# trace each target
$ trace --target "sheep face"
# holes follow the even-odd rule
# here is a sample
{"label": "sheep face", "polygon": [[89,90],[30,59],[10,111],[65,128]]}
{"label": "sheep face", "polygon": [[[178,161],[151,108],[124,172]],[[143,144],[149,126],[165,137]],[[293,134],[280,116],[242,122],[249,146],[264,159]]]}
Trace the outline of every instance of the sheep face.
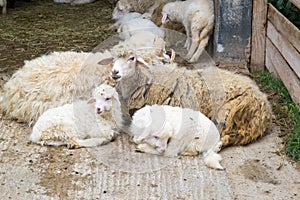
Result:
{"label": "sheep face", "polygon": [[112,104],[113,99],[118,99],[118,95],[115,89],[115,88],[105,84],[102,84],[93,91],[93,97],[87,102],[90,103],[95,103],[95,111],[97,114],[101,114],[105,112],[110,112],[112,108]]}
{"label": "sheep face", "polygon": [[133,11],[133,6],[127,1],[129,0],[121,0],[119,1],[118,1],[114,10],[113,11],[112,18],[113,20],[117,20],[124,16],[125,14]]}
{"label": "sheep face", "polygon": [[148,135],[144,139],[140,139],[140,143],[144,143],[150,146],[154,149],[160,154],[164,154],[170,141],[173,134],[173,130],[171,126],[168,122],[166,122],[163,127],[159,130],[154,131],[150,131]]}
{"label": "sheep face", "polygon": [[148,65],[144,60],[143,58],[139,56],[135,56],[131,55],[127,60],[123,58],[120,58],[115,61],[112,69],[111,76],[115,81],[120,81],[121,79],[130,77],[134,75],[137,65],[140,64],[143,66],[149,67],[148,66]]}
{"label": "sheep face", "polygon": [[176,3],[178,2],[171,2],[167,4],[163,7],[162,14],[162,24],[164,24],[170,20],[173,21],[175,21],[175,19],[172,19],[172,15],[170,15],[171,12],[177,9],[176,7]]}

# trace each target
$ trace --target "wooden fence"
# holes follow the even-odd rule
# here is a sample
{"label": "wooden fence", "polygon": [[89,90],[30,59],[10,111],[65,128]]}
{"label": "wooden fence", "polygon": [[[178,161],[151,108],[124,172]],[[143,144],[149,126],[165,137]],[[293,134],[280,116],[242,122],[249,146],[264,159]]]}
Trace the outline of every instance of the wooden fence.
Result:
{"label": "wooden fence", "polygon": [[[292,97],[297,104],[300,105],[300,34],[300,30],[287,19],[273,6],[267,3],[267,0],[253,0],[253,7],[252,30],[251,53],[251,69],[253,70],[264,69],[265,67],[276,76],[281,79]],[[292,3],[300,9],[300,0],[290,0]]]}

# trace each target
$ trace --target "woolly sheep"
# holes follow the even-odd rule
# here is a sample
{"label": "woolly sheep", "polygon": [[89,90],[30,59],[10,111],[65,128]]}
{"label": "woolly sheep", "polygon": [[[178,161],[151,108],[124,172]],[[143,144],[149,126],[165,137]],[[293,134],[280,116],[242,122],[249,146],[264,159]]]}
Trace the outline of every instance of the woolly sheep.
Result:
{"label": "woolly sheep", "polygon": [[198,60],[208,43],[210,34],[211,34],[214,26],[214,8],[212,0],[189,0],[182,2],[171,2],[166,4],[163,8],[162,13],[163,14],[162,21],[163,24],[168,19],[171,21],[179,22],[183,24],[185,28],[187,39],[185,46],[188,50],[186,57],[191,62],[195,62]]}
{"label": "woolly sheep", "polygon": [[163,105],[178,106],[199,111],[214,121],[220,131],[221,135],[222,147],[233,145],[245,145],[255,140],[264,134],[270,127],[271,123],[272,113],[270,105],[265,94],[262,93],[251,79],[245,76],[214,67],[209,67],[199,70],[188,70],[184,68],[178,68],[176,64],[168,64],[152,67],[144,63],[145,61],[139,56],[132,55],[128,59],[120,58],[115,60],[111,74],[112,78],[119,82],[117,86],[120,98],[127,108],[127,114],[123,113],[124,119],[124,123],[130,123],[130,113],[135,110],[139,109],[146,105],[151,105],[156,104]]}
{"label": "woolly sheep", "polygon": [[165,36],[165,35],[164,31],[154,24],[151,20],[143,18],[137,18],[130,20],[126,23],[125,23],[118,28],[119,37],[122,39],[127,39],[138,32],[143,31],[148,31],[153,33],[159,37],[164,38]]}
{"label": "woolly sheep", "polygon": [[155,1],[151,0],[138,0],[140,1],[134,0],[119,0],[116,5],[116,6],[113,11],[112,18],[112,19],[117,20],[124,16],[126,14],[130,12],[134,12],[145,13],[149,8],[155,4]]}
{"label": "woolly sheep", "polygon": [[98,64],[99,59],[103,59],[111,56],[110,52],[100,53],[95,53],[73,52],[67,51],[69,52],[55,52],[48,55],[44,55],[29,61],[25,61],[25,65],[14,74],[8,82],[4,85],[2,93],[2,99],[0,102],[0,112],[2,112],[4,117],[16,119],[20,122],[34,123],[42,113],[50,108],[57,107],[74,101],[74,99],[78,99],[85,100],[91,96],[92,88],[94,88],[105,81],[109,76],[111,69],[111,65],[102,65]]}
{"label": "woolly sheep", "polygon": [[130,12],[132,13],[128,13],[123,16],[119,19],[112,25],[108,28],[111,29],[117,29],[121,26],[129,22],[130,20],[138,18],[143,18],[145,17],[141,14],[136,12]]}
{"label": "woolly sheep", "polygon": [[204,161],[207,166],[216,169],[223,169],[219,162],[221,160],[221,156],[217,153],[221,147],[220,134],[214,123],[201,113],[190,109],[163,105],[154,105],[150,106],[146,106],[136,112],[133,116],[130,128],[130,133],[134,136],[133,141],[138,143],[137,150],[142,152],[162,155],[166,156],[189,155],[198,155],[198,153],[203,153],[204,157]]}
{"label": "woolly sheep", "polygon": [[102,145],[108,143],[114,138],[115,130],[121,123],[120,103],[118,99],[118,95],[114,87],[104,84],[103,84],[93,90],[93,97],[87,101],[80,101],[70,104],[66,104],[62,106],[50,109],[44,112],[39,118],[33,128],[30,138],[31,141],[42,145],[51,145],[55,146],[66,145],[70,148],[90,147]]}
{"label": "woolly sheep", "polygon": [[2,14],[5,15],[6,14],[7,0],[0,0],[0,5],[2,8]]}

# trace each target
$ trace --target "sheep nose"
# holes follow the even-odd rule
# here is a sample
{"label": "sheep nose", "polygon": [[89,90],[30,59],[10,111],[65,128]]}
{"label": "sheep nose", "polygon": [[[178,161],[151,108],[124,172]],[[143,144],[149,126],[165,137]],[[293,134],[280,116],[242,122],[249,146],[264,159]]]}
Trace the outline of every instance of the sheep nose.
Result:
{"label": "sheep nose", "polygon": [[118,75],[119,71],[120,70],[113,70],[112,73],[114,75]]}
{"label": "sheep nose", "polygon": [[97,108],[97,114],[101,114],[102,112],[100,108]]}

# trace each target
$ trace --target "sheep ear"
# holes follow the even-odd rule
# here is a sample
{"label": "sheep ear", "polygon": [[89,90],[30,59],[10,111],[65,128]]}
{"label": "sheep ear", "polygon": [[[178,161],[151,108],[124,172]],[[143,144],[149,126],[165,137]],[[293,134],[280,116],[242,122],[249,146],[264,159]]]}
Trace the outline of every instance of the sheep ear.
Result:
{"label": "sheep ear", "polygon": [[101,61],[98,62],[99,65],[107,65],[112,63],[113,62],[113,58],[111,56],[110,58],[106,58],[101,60]]}
{"label": "sheep ear", "polygon": [[87,104],[91,104],[96,102],[96,99],[94,98],[90,98],[87,102]]}
{"label": "sheep ear", "polygon": [[142,57],[138,56],[137,57],[136,59],[137,63],[141,64],[147,68],[149,69],[150,68],[148,64]]}
{"label": "sheep ear", "polygon": [[162,20],[161,19],[162,23],[162,24],[166,23],[168,15],[167,13],[163,13]]}

